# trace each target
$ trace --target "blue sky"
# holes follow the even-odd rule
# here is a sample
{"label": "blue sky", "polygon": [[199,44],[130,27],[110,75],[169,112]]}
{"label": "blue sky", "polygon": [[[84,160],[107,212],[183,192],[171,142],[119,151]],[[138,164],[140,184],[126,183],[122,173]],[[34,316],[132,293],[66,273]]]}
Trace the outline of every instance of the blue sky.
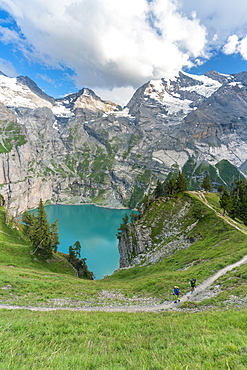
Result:
{"label": "blue sky", "polygon": [[117,103],[124,105],[139,86],[151,79],[172,77],[182,70],[195,74],[202,74],[213,69],[224,74],[237,73],[247,69],[247,0],[239,0],[236,7],[236,1],[230,0],[83,0],[49,0],[49,2],[37,0],[19,0],[15,2],[8,0],[0,0],[0,70],[9,76],[26,75],[33,79],[41,89],[55,98],[77,91],[83,87],[89,87],[104,99],[110,99]]}

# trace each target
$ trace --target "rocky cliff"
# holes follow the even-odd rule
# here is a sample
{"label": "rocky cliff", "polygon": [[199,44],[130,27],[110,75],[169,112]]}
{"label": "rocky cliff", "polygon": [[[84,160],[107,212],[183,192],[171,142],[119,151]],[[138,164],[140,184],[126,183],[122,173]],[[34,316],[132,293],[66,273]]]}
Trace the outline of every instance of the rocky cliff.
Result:
{"label": "rocky cliff", "polygon": [[247,113],[247,72],[226,76],[212,71],[203,76],[198,76],[181,73],[175,79],[150,81],[138,89],[126,107],[122,108],[114,103],[100,99],[94,92],[86,88],[60,99],[53,99],[41,91],[36,84],[27,77],[9,78],[1,73],[0,78],[0,186],[8,207],[15,214],[20,214],[24,209],[36,207],[40,198],[49,202],[77,203],[92,202],[111,207],[134,206],[139,202],[146,190],[155,185],[158,179],[164,181],[170,172],[181,169],[185,172],[191,188],[197,188],[205,172],[209,172],[216,185],[220,183],[228,184],[246,172],[247,164],[247,139],[246,135]]}
{"label": "rocky cliff", "polygon": [[121,233],[118,246],[120,257],[120,268],[131,267],[138,264],[145,265],[153,264],[173,255],[177,250],[189,248],[196,240],[200,239],[200,235],[197,229],[197,224],[204,215],[205,211],[204,206],[186,194],[175,198],[167,199],[163,198],[158,201],[153,202],[149,208],[145,211],[140,220],[137,220],[127,225]]}

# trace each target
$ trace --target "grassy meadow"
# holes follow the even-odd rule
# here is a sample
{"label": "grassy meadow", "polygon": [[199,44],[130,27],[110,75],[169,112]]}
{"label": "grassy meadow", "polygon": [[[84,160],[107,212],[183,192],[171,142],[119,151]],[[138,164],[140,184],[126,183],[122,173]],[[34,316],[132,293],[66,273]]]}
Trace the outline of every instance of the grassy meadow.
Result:
{"label": "grassy meadow", "polygon": [[[172,288],[174,284],[179,285],[183,294],[188,291],[190,278],[195,275],[199,284],[219,269],[240,259],[247,253],[247,235],[229,225],[222,219],[216,216],[215,212],[201,203],[204,214],[193,232],[201,236],[189,248],[180,250],[170,257],[154,265],[121,270],[106,278],[98,281],[90,281],[78,279],[62,254],[55,253],[53,260],[45,262],[32,255],[27,241],[20,231],[10,223],[6,224],[4,208],[0,210],[0,303],[22,306],[59,308],[54,311],[32,311],[24,309],[1,309],[0,322],[0,369],[20,370],[25,369],[78,370],[85,369],[110,370],[133,369],[154,370],[163,369],[196,370],[224,369],[241,370],[247,368],[247,310],[246,306],[247,278],[247,266],[243,265],[224,275],[215,282],[219,290],[219,295],[199,302],[185,302],[175,311],[165,311],[157,313],[132,313],[89,311],[75,311],[81,307],[144,304],[145,298],[151,304],[172,300]],[[165,211],[165,202],[154,206],[150,215],[150,220],[158,214]],[[207,195],[208,202],[218,211],[220,211],[216,195]],[[197,205],[199,201],[190,195]]]}
{"label": "grassy meadow", "polygon": [[55,311],[57,312],[35,312],[16,310],[10,311],[2,310],[0,320],[0,369],[13,370],[31,369],[36,370],[59,370],[64,369],[77,370],[81,369],[110,370],[129,369],[133,370],[196,369],[206,370],[225,369],[245,370],[247,366],[247,344],[246,333],[247,329],[246,310],[218,312],[209,311],[194,313],[180,313],[167,312],[158,314],[150,313],[112,313]]}

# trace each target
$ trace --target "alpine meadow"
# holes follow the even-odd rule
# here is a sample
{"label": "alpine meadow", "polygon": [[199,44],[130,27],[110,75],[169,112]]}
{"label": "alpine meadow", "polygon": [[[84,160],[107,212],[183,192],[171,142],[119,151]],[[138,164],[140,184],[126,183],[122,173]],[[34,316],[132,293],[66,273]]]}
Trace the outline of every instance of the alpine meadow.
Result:
{"label": "alpine meadow", "polygon": [[[137,89],[125,107],[101,98],[88,87],[57,99],[46,94],[29,77],[0,75],[0,287],[1,331],[0,368],[14,370],[79,370],[83,369],[108,370],[130,369],[135,370],[199,370],[222,369],[243,370],[247,368],[247,263],[247,156],[247,71],[228,75],[212,71],[199,76],[180,71],[176,77],[150,80]],[[59,220],[47,221],[46,205],[83,206],[87,204],[127,211],[115,231],[119,254],[119,267],[110,275],[95,281],[93,272],[88,267],[81,241],[73,238],[68,246],[68,254],[59,249]],[[174,287],[178,287],[180,295],[173,297]],[[194,289],[190,286],[191,279],[196,279]],[[95,229],[100,228],[95,219]]]}

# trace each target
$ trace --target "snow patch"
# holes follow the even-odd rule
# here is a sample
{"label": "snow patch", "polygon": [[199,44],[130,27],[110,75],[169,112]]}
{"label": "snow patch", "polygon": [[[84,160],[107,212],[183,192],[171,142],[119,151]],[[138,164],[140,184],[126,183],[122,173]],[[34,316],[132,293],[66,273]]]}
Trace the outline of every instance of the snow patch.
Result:
{"label": "snow patch", "polygon": [[52,109],[53,114],[59,117],[69,117],[73,116],[73,114],[70,109],[63,105],[63,103],[59,102],[60,103],[56,103],[56,104]]}
{"label": "snow patch", "polygon": [[195,92],[199,94],[208,98],[209,97],[223,85],[221,83],[206,76],[202,75],[201,76],[197,75],[191,75],[183,72],[183,74],[199,82],[200,82],[200,84],[193,86],[185,87],[181,88],[181,90],[186,91]]}
{"label": "snow patch", "polygon": [[243,84],[240,82],[236,82],[238,81],[234,82],[230,82],[229,85],[232,86],[238,86],[240,88],[244,88]]}
{"label": "snow patch", "polygon": [[189,113],[189,112],[193,110],[194,109],[189,106],[192,102],[191,100],[185,99],[180,99],[180,95],[176,93],[172,94],[171,94],[166,91],[164,86],[161,80],[151,80],[148,87],[146,89],[144,93],[144,94],[149,96],[150,98],[155,100],[165,106],[168,115],[173,115],[178,113],[182,113],[185,115]]}
{"label": "snow patch", "polygon": [[5,75],[0,75],[0,100],[4,105],[12,107],[24,107],[34,109],[40,107],[47,107],[51,108],[53,104],[37,95],[25,85],[18,82],[16,78],[12,78],[4,76]]}
{"label": "snow patch", "polygon": [[162,93],[164,90],[164,86],[162,82],[162,80],[151,80],[150,82],[150,86],[151,85],[153,86],[155,91],[158,92]]}
{"label": "snow patch", "polygon": [[[129,108],[125,107],[123,110],[119,111],[113,111],[112,113],[117,117],[127,117],[131,119],[133,119],[132,115],[131,117],[129,113]],[[111,113],[110,111],[109,113]]]}

